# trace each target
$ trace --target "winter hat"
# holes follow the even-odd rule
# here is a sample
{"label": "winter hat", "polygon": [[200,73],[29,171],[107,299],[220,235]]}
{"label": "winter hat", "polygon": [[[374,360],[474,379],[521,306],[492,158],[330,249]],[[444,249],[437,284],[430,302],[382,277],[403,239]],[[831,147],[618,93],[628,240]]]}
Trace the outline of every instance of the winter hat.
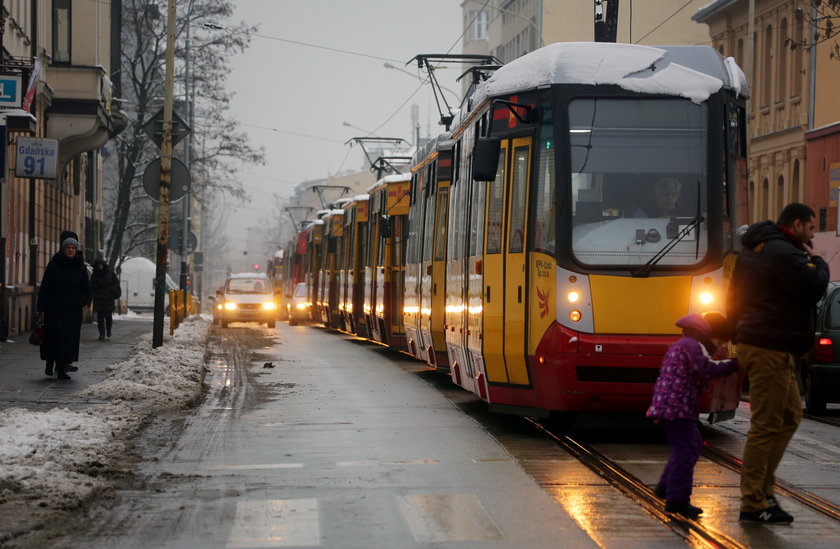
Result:
{"label": "winter hat", "polygon": [[64,252],[65,248],[69,245],[71,245],[75,246],[78,251],[79,247],[79,241],[74,238],[70,237],[65,239],[62,243],[61,247],[61,251]]}
{"label": "winter hat", "polygon": [[714,338],[725,340],[731,339],[732,333],[731,327],[729,321],[723,314],[714,311],[705,313],[702,315],[704,320],[710,325],[710,336]]}
{"label": "winter hat", "polygon": [[703,339],[710,339],[712,332],[712,327],[708,321],[699,314],[692,313],[681,317],[676,323],[676,325],[684,330],[693,332]]}

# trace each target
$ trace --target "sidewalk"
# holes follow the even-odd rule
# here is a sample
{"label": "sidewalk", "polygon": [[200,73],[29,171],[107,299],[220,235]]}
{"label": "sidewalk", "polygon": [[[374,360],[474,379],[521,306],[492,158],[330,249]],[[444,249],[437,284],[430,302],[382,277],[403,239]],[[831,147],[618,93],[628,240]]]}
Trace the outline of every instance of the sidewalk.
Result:
{"label": "sidewalk", "polygon": [[115,319],[112,338],[99,341],[96,323],[85,323],[82,327],[78,367],[79,371],[70,373],[72,379],[59,381],[55,376],[47,377],[44,373],[45,362],[39,359],[39,348],[28,343],[29,332],[20,334],[10,342],[0,342],[0,409],[16,407],[43,412],[58,405],[72,409],[83,408],[94,401],[71,396],[75,393],[106,378],[106,367],[129,358],[138,339],[145,336],[151,339],[152,325],[152,314],[135,318]]}

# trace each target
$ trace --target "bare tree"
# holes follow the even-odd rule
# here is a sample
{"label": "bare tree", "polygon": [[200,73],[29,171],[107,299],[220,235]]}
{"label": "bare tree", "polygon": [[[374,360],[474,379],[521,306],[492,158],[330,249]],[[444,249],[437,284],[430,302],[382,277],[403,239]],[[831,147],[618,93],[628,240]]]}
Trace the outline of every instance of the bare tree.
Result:
{"label": "bare tree", "polygon": [[[186,101],[193,99],[192,134],[202,145],[191,149],[192,190],[207,200],[224,196],[242,199],[246,194],[234,175],[239,165],[264,163],[263,151],[253,147],[235,121],[226,117],[230,96],[226,87],[232,55],[245,51],[256,28],[240,24],[223,27],[218,23],[227,23],[233,12],[232,3],[225,0],[178,0],[176,83],[182,94],[175,110],[181,110]],[[109,148],[108,205],[113,214],[106,244],[106,255],[110,264],[116,266],[130,253],[136,253],[156,237],[152,229],[154,205],[142,189],[142,175],[148,163],[158,155],[157,148],[142,128],[162,105],[165,55],[165,17],[160,2],[155,0],[125,0],[123,5],[121,79],[123,108],[129,119],[129,127],[115,139]],[[186,30],[189,25],[190,90],[202,90],[189,99],[185,95]],[[202,193],[201,185],[211,190]]]}
{"label": "bare tree", "polygon": [[840,19],[840,0],[808,0],[805,7],[797,7],[796,12],[797,20],[802,24],[806,25],[810,33],[803,36],[809,36],[800,40],[784,37],[785,42],[792,50],[801,47],[809,50],[813,47],[829,40],[833,41],[829,55],[833,59],[840,59],[840,47],[837,40],[840,28],[837,24]]}

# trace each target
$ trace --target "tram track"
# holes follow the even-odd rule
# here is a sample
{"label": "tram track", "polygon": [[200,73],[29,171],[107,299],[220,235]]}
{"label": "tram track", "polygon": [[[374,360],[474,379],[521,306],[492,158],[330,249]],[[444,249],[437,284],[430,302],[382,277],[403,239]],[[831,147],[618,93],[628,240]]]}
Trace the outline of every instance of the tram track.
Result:
{"label": "tram track", "polygon": [[[786,481],[777,478],[775,485],[776,490],[815,511],[829,518],[840,521],[840,506],[808,491],[797,487]],[[702,451],[702,456],[714,463],[727,468],[739,474],[741,473],[742,461],[728,453],[713,447],[705,445]]]}
{"label": "tram track", "polygon": [[804,412],[803,417],[810,420],[829,425],[840,427],[840,419],[836,418],[832,418],[805,413]]}
{"label": "tram track", "polygon": [[748,547],[724,533],[704,523],[698,519],[691,519],[675,514],[665,512],[663,500],[659,499],[647,485],[634,475],[591,446],[568,435],[555,433],[544,425],[530,418],[525,418],[533,427],[553,440],[567,452],[608,483],[636,503],[649,514],[658,520],[693,547],[736,548]]}

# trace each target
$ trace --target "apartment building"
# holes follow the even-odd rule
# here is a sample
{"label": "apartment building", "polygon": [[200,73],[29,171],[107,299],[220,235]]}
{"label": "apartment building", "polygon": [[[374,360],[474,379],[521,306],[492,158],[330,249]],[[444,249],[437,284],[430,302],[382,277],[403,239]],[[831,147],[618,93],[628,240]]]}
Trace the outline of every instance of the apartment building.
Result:
{"label": "apartment building", "polygon": [[[77,232],[86,260],[92,260],[102,249],[104,223],[102,167],[102,148],[109,138],[120,132],[127,123],[116,98],[120,95],[111,70],[119,68],[119,42],[120,0],[97,2],[78,0],[22,0],[2,2],[0,17],[0,81],[9,85],[0,96],[0,119],[5,119],[6,136],[5,151],[6,166],[2,188],[2,217],[0,223],[0,337],[28,331],[34,322],[37,290],[45,266],[59,247],[59,235],[64,229]],[[55,178],[30,178],[26,173],[44,173],[17,169],[17,140],[24,137],[51,140],[55,145]]]}
{"label": "apartment building", "polygon": [[[555,42],[594,41],[595,2],[575,0],[492,0],[485,6],[484,0],[466,0],[461,3],[465,30],[463,52],[469,54],[491,54],[506,63],[540,47]],[[707,4],[709,0],[694,0],[688,3],[665,0],[648,0],[643,3],[620,2],[617,29],[617,42],[652,45],[685,44],[709,44],[709,28],[691,21],[691,15],[699,8]]]}

